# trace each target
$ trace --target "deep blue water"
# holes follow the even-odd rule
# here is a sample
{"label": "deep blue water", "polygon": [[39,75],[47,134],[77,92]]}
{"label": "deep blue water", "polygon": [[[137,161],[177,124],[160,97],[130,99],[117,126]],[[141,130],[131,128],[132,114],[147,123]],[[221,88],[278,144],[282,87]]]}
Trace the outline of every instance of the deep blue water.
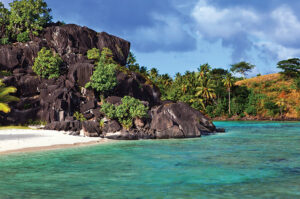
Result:
{"label": "deep blue water", "polygon": [[292,122],[288,123],[278,122],[216,122],[217,127],[226,128],[227,133],[193,139],[171,140],[161,140],[127,141],[110,144],[60,150],[0,156],[0,198],[80,198],[84,199],[101,198],[206,198],[237,198],[241,199],[250,198],[300,198],[300,123]]}

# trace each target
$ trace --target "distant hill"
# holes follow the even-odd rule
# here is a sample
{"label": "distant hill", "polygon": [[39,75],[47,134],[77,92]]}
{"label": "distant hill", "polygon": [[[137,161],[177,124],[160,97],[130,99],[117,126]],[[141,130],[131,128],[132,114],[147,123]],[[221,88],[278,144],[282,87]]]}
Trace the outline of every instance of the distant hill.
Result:
{"label": "distant hill", "polygon": [[[236,82],[236,85],[241,86],[246,86],[250,89],[253,89],[255,93],[262,94],[268,96],[274,103],[278,104],[283,101],[284,106],[283,117],[287,119],[293,119],[300,118],[300,89],[298,84],[298,87],[294,79],[284,79],[281,75],[277,73],[278,74],[272,74],[260,76],[248,79],[243,80]],[[263,107],[259,113],[259,117],[268,117],[267,111]]]}

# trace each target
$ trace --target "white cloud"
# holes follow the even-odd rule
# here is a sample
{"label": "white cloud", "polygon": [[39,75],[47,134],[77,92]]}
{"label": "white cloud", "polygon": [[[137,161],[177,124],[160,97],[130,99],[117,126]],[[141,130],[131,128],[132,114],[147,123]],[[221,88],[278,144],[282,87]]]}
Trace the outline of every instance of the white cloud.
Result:
{"label": "white cloud", "polygon": [[210,5],[209,6],[205,0],[200,0],[193,10],[191,15],[197,23],[199,30],[199,35],[205,35],[209,37],[216,37],[229,38],[240,32],[248,31],[249,27],[254,25],[259,22],[259,18],[256,13],[245,9],[235,8],[231,8],[219,9]]}
{"label": "white cloud", "polygon": [[271,18],[275,21],[277,22],[277,26],[274,31],[272,35],[273,39],[276,41],[278,41],[287,45],[292,45],[296,41],[300,39],[300,23],[299,21],[293,12],[290,8],[286,6],[282,6],[274,10],[271,14]]}
{"label": "white cloud", "polygon": [[[222,40],[224,45],[228,46],[233,48],[233,53],[235,53],[239,56],[245,56],[246,51],[251,51],[249,47],[257,47],[263,51],[266,50],[274,55],[278,59],[284,59],[299,56],[300,54],[300,22],[291,8],[286,5],[281,5],[270,11],[261,12],[247,8],[239,7],[218,8],[212,5],[206,0],[199,0],[191,13],[192,18],[196,21],[196,31],[203,39],[212,40]],[[237,53],[240,51],[245,51],[245,53]]]}

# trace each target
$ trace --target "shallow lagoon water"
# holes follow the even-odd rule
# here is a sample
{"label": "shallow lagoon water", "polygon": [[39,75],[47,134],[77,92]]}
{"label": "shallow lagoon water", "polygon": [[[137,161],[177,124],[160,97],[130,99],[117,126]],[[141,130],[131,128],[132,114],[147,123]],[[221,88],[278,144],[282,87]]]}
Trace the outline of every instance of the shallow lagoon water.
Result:
{"label": "shallow lagoon water", "polygon": [[69,149],[0,156],[0,198],[82,198],[86,199],[99,198],[223,198],[300,198],[300,123],[296,122],[215,122],[216,126],[227,129],[227,134],[219,134],[193,139],[165,140],[126,141],[101,145]]}

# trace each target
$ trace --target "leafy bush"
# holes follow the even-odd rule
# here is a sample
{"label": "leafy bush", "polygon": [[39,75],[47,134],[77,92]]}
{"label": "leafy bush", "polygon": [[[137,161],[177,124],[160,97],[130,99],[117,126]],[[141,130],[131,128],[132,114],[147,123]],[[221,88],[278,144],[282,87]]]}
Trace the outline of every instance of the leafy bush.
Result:
{"label": "leafy bush", "polygon": [[214,111],[215,109],[215,107],[211,105],[208,105],[206,108],[206,113],[207,113],[209,117],[213,118],[217,116],[216,115]]}
{"label": "leafy bush", "polygon": [[87,58],[89,59],[93,59],[97,61],[99,61],[101,56],[100,55],[100,50],[96,48],[93,48],[87,51]]}
{"label": "leafy bush", "polygon": [[77,119],[75,120],[82,121],[80,122],[86,121],[86,119],[83,115],[82,113],[76,112],[72,115]]}
{"label": "leafy bush", "polygon": [[20,42],[25,42],[30,41],[29,33],[27,32],[22,32],[24,33],[19,33],[17,36],[17,41]]}
{"label": "leafy bush", "polygon": [[249,101],[248,99],[248,104],[246,106],[245,112],[249,115],[251,115],[256,116],[257,114],[257,105],[259,100],[259,96],[255,93],[253,89],[250,92],[249,96],[248,97]]}
{"label": "leafy bush", "polygon": [[96,68],[91,77],[90,82],[87,83],[85,87],[88,88],[92,88],[99,92],[106,93],[111,90],[117,85],[116,72],[117,65],[112,58],[112,51],[107,48],[103,48],[98,64]]}
{"label": "leafy bush", "polygon": [[0,72],[0,76],[11,76],[12,74],[12,72],[5,70],[1,70]]}
{"label": "leafy bush", "polygon": [[44,126],[48,124],[47,123],[46,121],[39,120],[35,120],[29,119],[28,121],[27,119],[26,126],[31,126],[31,125],[35,126],[36,125],[40,125]]}
{"label": "leafy bush", "polygon": [[122,100],[122,104],[116,106],[105,102],[101,107],[101,112],[102,112],[108,117],[112,119],[116,119],[121,123],[124,128],[129,129],[132,127],[132,123],[134,118],[142,118],[147,116],[148,107],[144,106],[141,102],[140,100],[134,98],[129,96],[125,96]]}
{"label": "leafy bush", "polygon": [[295,86],[296,90],[300,90],[300,78],[295,78],[293,82],[294,86]]}
{"label": "leafy bush", "polygon": [[278,105],[275,105],[277,104],[272,101],[268,100],[264,103],[264,108],[267,109],[268,109],[267,115],[268,113],[268,115],[273,117],[274,116],[280,112],[280,109]]}
{"label": "leafy bush", "polygon": [[52,50],[46,50],[46,48],[42,48],[39,52],[37,58],[35,59],[34,64],[32,68],[35,73],[39,76],[45,78],[51,79],[54,78],[58,78],[60,75],[60,66],[63,62],[63,60],[57,54],[55,55],[50,51]]}
{"label": "leafy bush", "polygon": [[245,110],[245,112],[249,115],[251,115],[256,116],[257,114],[257,109],[255,105],[249,105]]}
{"label": "leafy bush", "polygon": [[9,38],[5,37],[0,39],[0,43],[1,45],[5,45],[10,43],[9,40]]}

